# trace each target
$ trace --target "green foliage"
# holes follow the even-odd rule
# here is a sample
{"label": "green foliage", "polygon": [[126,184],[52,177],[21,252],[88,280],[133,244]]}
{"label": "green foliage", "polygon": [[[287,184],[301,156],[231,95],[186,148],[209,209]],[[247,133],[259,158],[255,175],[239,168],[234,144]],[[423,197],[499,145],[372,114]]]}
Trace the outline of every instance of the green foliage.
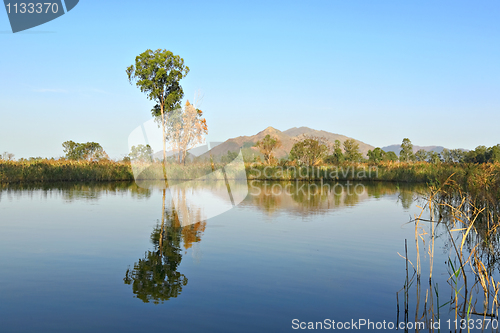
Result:
{"label": "green foliage", "polygon": [[293,180],[322,181],[352,180],[363,181],[370,180],[409,183],[443,184],[451,175],[460,186],[462,190],[472,194],[490,198],[489,200],[497,203],[500,199],[500,163],[477,164],[455,163],[451,164],[443,163],[432,164],[424,162],[405,163],[382,162],[375,166],[368,164],[357,164],[345,163],[340,165],[328,166],[278,166],[253,165],[247,171],[248,180],[276,180],[289,181]]}
{"label": "green foliage", "polygon": [[384,156],[383,161],[389,161],[393,162],[398,161],[398,158],[395,152],[391,151],[387,152],[386,153]]}
{"label": "green foliage", "polygon": [[440,163],[442,162],[440,154],[434,151],[429,151],[427,154],[427,162],[435,164]]}
{"label": "green foliage", "polygon": [[386,153],[385,151],[378,147],[373,150],[374,151],[370,150],[368,152],[369,162],[378,163],[384,160]]}
{"label": "green foliage", "polygon": [[[247,161],[256,161],[257,157],[258,155],[259,157],[260,153],[255,151],[251,148],[247,147],[243,148],[241,148],[242,155],[244,160]],[[251,147],[253,147],[254,144],[252,143]]]}
{"label": "green foliage", "polygon": [[470,151],[464,154],[463,159],[465,162],[478,164],[500,162],[500,144],[488,148],[485,146],[479,146],[475,148],[475,150]]}
{"label": "green foliage", "polygon": [[[125,274],[124,283],[132,286],[133,292],[137,298],[146,303],[152,302],[156,304],[163,302],[176,297],[182,292],[182,288],[187,285],[188,279],[177,270],[182,260],[182,249],[180,245],[182,233],[182,228],[169,226],[165,227],[165,231],[161,233],[161,227],[157,226],[153,231],[150,239],[158,250],[156,251],[147,251],[144,258],[135,263],[132,270],[128,269]],[[164,238],[160,244],[160,238]]]}
{"label": "green foliage", "polygon": [[129,66],[126,71],[130,84],[135,79],[136,85],[142,92],[146,93],[149,99],[156,102],[155,107],[151,110],[153,117],[161,116],[161,123],[163,139],[163,160],[167,160],[166,153],[166,137],[167,133],[165,128],[166,124],[165,113],[181,107],[180,103],[184,95],[183,89],[180,84],[180,80],[188,74],[189,68],[184,65],[184,60],[170,51],[159,49],[155,51],[148,49],[135,58],[135,65]]}
{"label": "green foliage", "polygon": [[349,140],[345,140],[343,144],[344,148],[344,152],[345,159],[346,161],[355,162],[361,162],[363,158],[361,153],[359,150],[359,144],[353,139],[347,139]]}
{"label": "green foliage", "polygon": [[420,149],[415,153],[415,157],[416,161],[421,162],[426,161],[428,156],[427,151],[423,150],[425,149]]}
{"label": "green foliage", "polygon": [[137,146],[132,146],[129,155],[130,159],[133,159],[137,161],[150,162],[152,162],[153,158],[152,157],[153,151],[150,145],[144,145],[140,144]]}
{"label": "green foliage", "polygon": [[328,148],[325,144],[321,144],[318,139],[308,138],[296,143],[295,143],[290,152],[289,158],[293,161],[297,161],[301,165],[307,165],[311,166],[323,160],[327,156]]}
{"label": "green foliage", "polygon": [[500,144],[496,144],[498,145],[489,148],[488,153],[488,161],[493,163],[498,162],[500,162]]}
{"label": "green foliage", "polygon": [[486,146],[482,145],[477,147],[476,148],[476,149],[472,151],[469,152],[466,157],[466,161],[470,163],[486,163],[487,161],[487,155],[488,149]]}
{"label": "green foliage", "polygon": [[461,149],[452,149],[451,151],[451,155],[454,162],[460,163],[464,162],[465,155],[465,151]]}
{"label": "green foliage", "polygon": [[254,145],[254,143],[249,141],[250,142],[245,142],[242,147],[242,149],[249,148],[253,147]]}
{"label": "green foliage", "polygon": [[441,153],[442,160],[446,163],[451,163],[453,162],[453,158],[450,150],[449,150],[445,148]]}
{"label": "green foliage", "polygon": [[184,94],[183,90],[180,84],[180,80],[188,74],[189,68],[184,65],[184,61],[179,55],[174,55],[171,51],[159,49],[155,51],[148,49],[135,58],[135,64],[128,67],[126,71],[129,81],[136,80],[136,86],[140,88],[141,92],[146,93],[149,99],[157,103],[155,107],[152,111],[153,116],[158,116],[162,113],[171,111],[179,107]]}
{"label": "green foliage", "polygon": [[221,158],[220,159],[222,163],[229,163],[235,159],[238,155],[238,152],[230,151],[228,151],[226,155],[221,156]]}
{"label": "green foliage", "polygon": [[108,160],[96,161],[92,161],[82,160],[78,161],[61,159],[59,160],[38,159],[36,160],[17,162],[12,161],[6,162],[0,162],[0,183],[17,183],[75,181],[111,181],[134,180],[132,169],[130,164],[113,162]]}
{"label": "green foliage", "polygon": [[72,141],[67,141],[62,144],[64,153],[66,158],[72,160],[87,160],[91,161],[96,160],[108,159],[107,155],[101,146],[101,145],[95,142],[80,143],[76,143]]}
{"label": "green foliage", "polygon": [[333,146],[333,153],[325,158],[325,163],[332,164],[338,164],[344,162],[345,158],[341,147],[341,143],[339,140],[335,140],[335,142]]}
{"label": "green foliage", "polygon": [[260,152],[263,154],[265,159],[268,164],[270,164],[273,159],[274,154],[274,150],[280,147],[281,147],[281,143],[279,139],[274,137],[272,137],[268,134],[261,140],[256,143],[255,146],[259,148]]}
{"label": "green foliage", "polygon": [[401,145],[400,157],[400,161],[405,162],[415,161],[414,160],[415,158],[413,154],[413,145],[409,139],[408,138],[404,138]]}

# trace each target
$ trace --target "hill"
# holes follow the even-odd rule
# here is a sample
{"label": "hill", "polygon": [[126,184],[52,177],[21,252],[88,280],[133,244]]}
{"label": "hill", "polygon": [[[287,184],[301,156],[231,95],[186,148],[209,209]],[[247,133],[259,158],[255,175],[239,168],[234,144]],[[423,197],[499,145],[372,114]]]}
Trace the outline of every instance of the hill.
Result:
{"label": "hill", "polygon": [[[414,145],[413,147],[413,151],[414,153],[422,149],[428,152],[433,151],[437,153],[442,153],[444,149],[447,149],[445,147],[441,146],[420,146]],[[401,148],[400,144],[396,144],[388,146],[387,146],[380,148],[386,152],[392,151],[396,153],[399,157],[399,155]],[[470,150],[467,149],[459,149],[466,152]]]}
{"label": "hill", "polygon": [[[413,152],[417,152],[417,151],[422,149],[428,152],[433,151],[437,153],[441,153],[445,147],[441,146],[420,146],[414,145],[413,148]],[[386,152],[393,151],[398,157],[401,150],[401,145],[399,144],[395,144],[393,145],[387,146],[380,148]]]}
{"label": "hill", "polygon": [[[203,155],[211,154],[212,156],[217,157],[227,154],[228,151],[235,152],[241,149],[246,149],[257,154],[258,154],[258,149],[253,146],[267,135],[278,138],[282,142],[282,147],[278,148],[275,153],[275,156],[279,158],[287,156],[295,143],[302,140],[306,137],[316,137],[325,139],[333,144],[337,140],[344,141],[351,138],[346,136],[325,131],[316,130],[306,127],[292,128],[285,131],[281,131],[272,127],[267,127],[266,129],[252,136],[242,136],[229,139],[215,147]],[[374,149],[374,147],[363,142],[353,139],[359,144],[360,150],[363,155],[366,155],[368,151]]]}

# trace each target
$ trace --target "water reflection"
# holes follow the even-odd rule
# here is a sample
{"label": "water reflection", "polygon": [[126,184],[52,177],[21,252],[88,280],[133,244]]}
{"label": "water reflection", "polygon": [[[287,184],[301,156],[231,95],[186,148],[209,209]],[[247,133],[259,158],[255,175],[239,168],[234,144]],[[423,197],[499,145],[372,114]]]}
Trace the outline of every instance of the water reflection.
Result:
{"label": "water reflection", "polygon": [[[237,179],[231,178],[225,179],[225,181],[223,176],[220,180],[216,178],[203,181],[199,180],[192,180],[183,182],[173,181],[169,181],[169,186],[166,190],[171,198],[169,202],[176,211],[181,225],[185,226],[217,216],[232,209],[243,201],[247,197],[248,191],[248,185],[246,179]],[[146,189],[154,191],[161,191],[165,190],[165,181],[160,181],[149,180],[140,182],[140,186]],[[219,173],[215,172],[209,176],[215,176]]]}
{"label": "water reflection", "polygon": [[5,184],[0,184],[0,202],[6,198],[18,198],[22,196],[26,196],[34,198],[35,195],[39,195],[43,198],[47,198],[56,195],[60,195],[67,201],[71,202],[77,200],[83,200],[96,201],[100,199],[104,196],[113,195],[130,195],[135,198],[142,199],[151,197],[152,191],[149,189],[139,187],[135,182],[122,181],[120,182],[81,182],[77,183],[71,182],[35,183]]}
{"label": "water reflection", "polygon": [[146,303],[152,302],[156,304],[162,303],[181,294],[183,287],[187,285],[188,281],[187,277],[178,271],[182,258],[182,246],[186,250],[192,247],[193,243],[200,242],[206,227],[206,221],[201,221],[187,225],[183,225],[173,202],[173,198],[167,199],[166,192],[164,188],[162,199],[162,211],[161,223],[158,223],[151,233],[150,239],[154,247],[152,251],[146,251],[144,257],[140,259],[134,264],[133,269],[127,269],[125,274],[124,283],[128,285],[132,285],[132,290],[136,297]]}
{"label": "water reflection", "polygon": [[[281,331],[290,318],[329,318],[332,314],[346,320],[357,313],[371,319],[395,317],[395,291],[401,287],[403,262],[396,255],[404,238],[412,239],[413,228],[400,228],[409,215],[401,210],[401,202],[408,206],[414,198],[405,186],[387,183],[364,183],[364,189],[355,182],[350,187],[303,182],[290,184],[287,193],[272,185],[289,183],[256,182],[245,184],[251,193],[231,212],[213,220],[213,224],[222,227],[203,232],[211,221],[205,222],[200,201],[187,202],[189,196],[194,199],[199,192],[210,193],[212,200],[227,200],[228,194],[225,180],[213,183],[206,182],[172,191],[153,188],[139,189],[132,183],[11,185],[2,190],[0,248],[4,279],[0,290],[10,311],[1,327],[6,331],[19,331],[18,323],[26,323],[25,331],[54,331],[54,327],[42,323],[60,323],[60,317],[69,318],[71,325],[86,331],[122,322],[122,328],[136,331],[158,329],[158,318],[165,314],[163,306],[145,306],[143,302],[156,303],[169,302],[169,327],[174,331],[206,331],[220,324],[226,318],[232,318],[225,331],[242,330],[241,323],[256,323],[245,331]],[[171,205],[175,195],[200,221],[186,225],[181,218],[182,205]],[[206,247],[203,265],[194,265],[189,258],[198,247]],[[312,217],[305,223],[294,215]],[[204,317],[191,321],[193,311]],[[265,215],[272,216],[273,225],[268,224]],[[32,280],[32,271],[36,271],[40,279]],[[25,301],[21,294],[30,295],[30,302]],[[145,196],[150,200],[136,200]]]}
{"label": "water reflection", "polygon": [[372,183],[350,182],[306,182],[302,181],[284,182],[260,181],[250,181],[249,186],[249,199],[241,204],[255,206],[271,215],[284,210],[300,215],[306,215],[322,213],[326,213],[332,209],[351,207],[371,198],[379,198],[389,195],[396,195],[404,209],[409,209],[414,201],[418,198],[418,193],[426,193],[426,188],[423,184],[403,185],[392,183],[370,182]]}
{"label": "water reflection", "polygon": [[[499,292],[500,288],[499,245],[500,210],[497,202],[486,197],[472,195],[456,187],[454,182],[448,180],[441,188],[430,187],[430,192],[419,216],[410,221],[415,224],[415,246],[416,254],[414,258],[408,259],[406,242],[405,246],[406,278],[402,289],[404,312],[403,318],[406,323],[410,320],[408,315],[414,311],[415,318],[425,322],[428,327],[444,318],[454,323],[448,327],[455,332],[470,331],[471,328],[478,330],[486,327],[486,323],[497,322],[499,315]],[[435,246],[437,239],[443,245],[444,263],[434,260],[436,255]],[[441,271],[446,270],[444,277],[436,274],[434,270]],[[491,329],[498,331],[498,326]],[[425,282],[421,283],[422,276]]]}

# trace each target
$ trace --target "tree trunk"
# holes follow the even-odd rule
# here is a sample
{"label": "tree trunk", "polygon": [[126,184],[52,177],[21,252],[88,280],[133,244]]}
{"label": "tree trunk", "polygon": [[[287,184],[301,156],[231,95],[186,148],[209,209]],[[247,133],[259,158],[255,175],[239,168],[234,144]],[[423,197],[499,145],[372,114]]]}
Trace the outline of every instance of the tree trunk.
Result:
{"label": "tree trunk", "polygon": [[165,186],[168,186],[167,182],[166,167],[166,136],[165,125],[165,121],[164,104],[162,100],[160,100],[160,104],[162,123],[162,127],[163,147],[163,175],[165,183]]}

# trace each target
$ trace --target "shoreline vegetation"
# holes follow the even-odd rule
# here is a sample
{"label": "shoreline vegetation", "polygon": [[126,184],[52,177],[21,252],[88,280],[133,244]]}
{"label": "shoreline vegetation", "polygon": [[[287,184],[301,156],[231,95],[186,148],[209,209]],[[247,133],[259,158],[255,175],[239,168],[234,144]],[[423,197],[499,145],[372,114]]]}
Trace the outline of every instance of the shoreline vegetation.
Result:
{"label": "shoreline vegetation", "polygon": [[[480,192],[500,199],[500,163],[486,163],[482,164],[464,163],[446,163],[432,164],[425,162],[391,162],[369,163],[344,163],[335,165],[329,164],[314,166],[267,165],[260,163],[244,163],[248,180],[293,181],[375,181],[410,183],[426,183],[430,185],[443,184],[450,176],[465,192]],[[41,159],[30,161],[10,161],[0,160],[0,183],[71,182],[88,182],[135,181],[131,162],[116,162],[107,160],[95,161],[53,160]],[[224,166],[224,164],[195,163],[184,166],[172,164],[168,166],[170,175],[176,175],[167,179],[189,180],[198,178]],[[146,173],[139,175],[140,180],[155,179],[158,172]],[[156,170],[162,169],[162,163],[152,163]]]}

